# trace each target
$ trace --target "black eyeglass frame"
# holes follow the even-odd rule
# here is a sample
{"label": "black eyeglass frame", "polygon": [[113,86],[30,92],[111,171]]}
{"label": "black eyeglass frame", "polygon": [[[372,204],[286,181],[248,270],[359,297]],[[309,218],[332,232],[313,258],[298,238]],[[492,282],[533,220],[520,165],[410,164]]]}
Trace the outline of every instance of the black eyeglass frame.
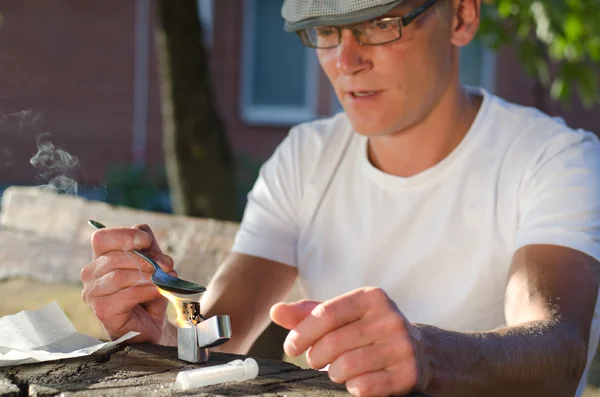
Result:
{"label": "black eyeglass frame", "polygon": [[398,29],[399,31],[399,37],[395,38],[395,39],[379,43],[362,43],[359,36],[356,31],[352,30],[352,27],[358,25],[365,23],[363,22],[349,25],[337,26],[328,26],[326,27],[336,29],[338,36],[338,40],[336,46],[319,47],[312,45],[306,32],[308,28],[302,29],[296,32],[304,46],[317,49],[329,49],[337,47],[341,42],[341,37],[343,29],[350,29],[354,35],[358,43],[365,46],[373,46],[386,44],[400,40],[402,37],[402,29],[411,23],[436,3],[437,0],[429,0],[405,16],[399,17],[391,17],[372,20],[372,22],[378,22],[399,21]]}

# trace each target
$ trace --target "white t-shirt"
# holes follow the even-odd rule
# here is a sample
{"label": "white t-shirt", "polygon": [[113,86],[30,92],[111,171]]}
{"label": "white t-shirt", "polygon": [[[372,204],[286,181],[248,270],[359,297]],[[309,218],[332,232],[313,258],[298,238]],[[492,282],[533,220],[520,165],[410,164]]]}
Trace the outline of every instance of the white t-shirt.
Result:
{"label": "white t-shirt", "polygon": [[[354,132],[345,114],[294,127],[263,167],[251,194],[232,250],[298,267],[300,289],[307,298],[323,301],[360,287],[381,286],[411,322],[428,324],[459,332],[487,331],[505,325],[504,297],[512,256],[518,248],[531,244],[552,244],[574,248],[600,260],[600,142],[593,133],[568,128],[561,120],[551,118],[535,109],[510,104],[482,89],[483,101],[474,123],[458,147],[440,163],[416,175],[406,178],[389,175],[374,167],[367,158],[367,138]],[[600,333],[600,310],[596,306],[589,350],[591,359],[595,351]]]}

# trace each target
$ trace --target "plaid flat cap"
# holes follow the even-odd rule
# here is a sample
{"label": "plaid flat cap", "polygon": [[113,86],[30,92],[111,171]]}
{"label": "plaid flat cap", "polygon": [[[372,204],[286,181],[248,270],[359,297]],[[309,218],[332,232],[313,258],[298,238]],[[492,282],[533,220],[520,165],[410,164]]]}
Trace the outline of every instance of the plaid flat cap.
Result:
{"label": "plaid flat cap", "polygon": [[385,14],[405,0],[285,0],[282,9],[282,16],[285,20],[284,27],[286,31],[291,32],[309,27],[333,25],[344,25],[362,22]]}

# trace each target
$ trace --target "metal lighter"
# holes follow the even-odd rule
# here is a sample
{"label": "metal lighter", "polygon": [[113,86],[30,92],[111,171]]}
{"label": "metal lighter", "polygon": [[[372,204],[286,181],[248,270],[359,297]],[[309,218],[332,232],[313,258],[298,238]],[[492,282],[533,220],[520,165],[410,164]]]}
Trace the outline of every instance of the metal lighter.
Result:
{"label": "metal lighter", "polygon": [[219,315],[204,319],[200,311],[200,302],[185,301],[181,303],[182,305],[182,311],[184,319],[184,326],[179,325],[177,329],[178,345],[178,358],[192,363],[204,363],[208,361],[210,353],[209,349],[220,345],[228,341],[231,337],[231,329],[230,320],[228,315]]}

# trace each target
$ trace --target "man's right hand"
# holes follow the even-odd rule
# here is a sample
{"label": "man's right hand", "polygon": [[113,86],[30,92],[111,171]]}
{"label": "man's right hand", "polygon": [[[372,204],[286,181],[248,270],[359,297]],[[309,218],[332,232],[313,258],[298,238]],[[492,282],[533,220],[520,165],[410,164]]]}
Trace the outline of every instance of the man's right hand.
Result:
{"label": "man's right hand", "polygon": [[149,280],[155,268],[131,250],[142,250],[158,262],[162,269],[173,276],[177,276],[173,268],[173,260],[161,251],[150,227],[146,225],[137,225],[132,228],[109,228],[98,230],[92,234],[91,241],[93,256],[92,262],[84,266],[81,272],[81,279],[83,283],[82,298],[100,321],[110,340],[115,340],[130,331],[136,331],[142,333],[129,341],[136,343],[147,342],[159,344],[163,341],[164,326],[166,318],[167,299],[161,296],[157,287]]}

